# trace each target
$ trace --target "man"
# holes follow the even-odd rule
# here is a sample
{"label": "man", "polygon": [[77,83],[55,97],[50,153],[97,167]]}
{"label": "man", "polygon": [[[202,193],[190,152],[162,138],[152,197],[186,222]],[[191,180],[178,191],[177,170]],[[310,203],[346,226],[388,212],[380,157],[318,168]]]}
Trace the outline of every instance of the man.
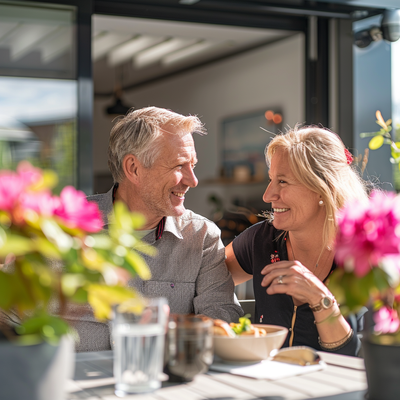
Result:
{"label": "man", "polygon": [[198,181],[193,171],[197,161],[192,133],[205,133],[201,121],[195,116],[183,116],[168,110],[154,107],[149,107],[133,111],[117,122],[111,131],[108,154],[108,163],[115,183],[108,193],[89,196],[88,200],[97,202],[103,215],[104,227],[108,226],[108,215],[112,210],[114,200],[123,201],[132,212],[139,212],[145,216],[146,223],[141,232],[142,239],[157,249],[157,257],[144,256],[150,268],[152,277],[149,281],[143,281],[136,277],[129,283],[145,296],[152,297],[167,297],[172,313],[191,313],[202,314],[227,321],[236,321],[244,314],[235,297],[233,281],[225,265],[225,254],[219,230],[213,222],[184,208],[185,195],[189,188],[197,187]]}

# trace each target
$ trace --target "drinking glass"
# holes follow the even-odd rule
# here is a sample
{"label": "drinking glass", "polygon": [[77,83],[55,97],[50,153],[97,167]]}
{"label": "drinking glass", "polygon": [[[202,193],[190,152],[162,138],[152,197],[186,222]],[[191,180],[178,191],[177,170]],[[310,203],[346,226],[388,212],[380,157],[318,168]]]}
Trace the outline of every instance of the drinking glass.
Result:
{"label": "drinking glass", "polygon": [[165,336],[168,322],[169,309],[167,300],[163,298],[155,298],[153,299],[146,299],[143,311],[139,314],[128,312],[120,312],[116,307],[113,322],[112,331],[114,346],[114,376],[116,381],[115,388],[115,394],[120,397],[134,393],[143,393],[153,391],[161,387],[161,378],[163,365]]}
{"label": "drinking glass", "polygon": [[213,360],[213,319],[203,316],[195,315],[171,314],[168,326],[168,331],[166,337],[165,360],[165,367],[164,371],[168,374],[170,382],[187,382],[192,380],[196,374],[202,373],[207,371]]}

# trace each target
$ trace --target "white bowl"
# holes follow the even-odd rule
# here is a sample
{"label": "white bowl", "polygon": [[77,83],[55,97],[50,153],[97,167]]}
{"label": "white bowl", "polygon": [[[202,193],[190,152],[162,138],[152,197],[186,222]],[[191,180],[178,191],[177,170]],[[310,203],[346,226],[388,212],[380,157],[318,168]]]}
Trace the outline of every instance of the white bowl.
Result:
{"label": "white bowl", "polygon": [[272,350],[279,349],[283,344],[288,333],[288,329],[284,327],[273,325],[253,324],[253,326],[267,330],[267,335],[258,337],[250,336],[239,336],[232,338],[224,336],[214,336],[214,353],[224,361],[233,362],[255,362],[268,359]]}

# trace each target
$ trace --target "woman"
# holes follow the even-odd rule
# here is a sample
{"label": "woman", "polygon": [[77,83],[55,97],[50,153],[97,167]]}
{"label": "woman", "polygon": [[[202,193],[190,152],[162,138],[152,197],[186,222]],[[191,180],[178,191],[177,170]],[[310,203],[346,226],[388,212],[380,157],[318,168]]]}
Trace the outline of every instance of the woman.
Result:
{"label": "woman", "polygon": [[266,157],[269,168],[270,182],[263,196],[263,200],[271,205],[273,212],[273,222],[265,221],[251,226],[226,247],[226,262],[236,285],[253,278],[254,291],[256,302],[255,322],[285,326],[290,330],[284,346],[307,345],[316,349],[350,355],[357,355],[360,345],[357,335],[357,321],[354,316],[347,320],[341,315],[339,306],[326,285],[327,279],[335,267],[333,245],[336,229],[335,219],[338,212],[347,200],[354,198],[367,198],[366,190],[360,178],[350,165],[352,158],[340,139],[335,133],[316,127],[307,127],[299,129],[295,128],[275,137],[266,148]]}

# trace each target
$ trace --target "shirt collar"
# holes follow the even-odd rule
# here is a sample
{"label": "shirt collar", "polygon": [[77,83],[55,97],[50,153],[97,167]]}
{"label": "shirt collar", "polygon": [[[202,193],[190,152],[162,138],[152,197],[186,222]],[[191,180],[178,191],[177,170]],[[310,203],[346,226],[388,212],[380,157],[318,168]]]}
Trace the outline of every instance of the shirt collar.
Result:
{"label": "shirt collar", "polygon": [[182,239],[183,239],[183,237],[181,233],[181,230],[178,225],[178,221],[179,221],[181,217],[175,217],[169,216],[165,218],[165,226],[164,231],[167,231],[175,235],[177,238]]}

